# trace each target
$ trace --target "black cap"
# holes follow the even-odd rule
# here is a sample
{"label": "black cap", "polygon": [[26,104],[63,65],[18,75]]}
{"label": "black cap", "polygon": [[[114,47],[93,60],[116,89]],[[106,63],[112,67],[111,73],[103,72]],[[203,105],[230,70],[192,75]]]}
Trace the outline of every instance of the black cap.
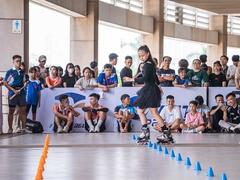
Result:
{"label": "black cap", "polygon": [[122,101],[127,98],[129,98],[131,97],[127,94],[123,94],[121,97],[121,101]]}
{"label": "black cap", "polygon": [[113,53],[109,54],[109,59],[110,61],[114,59],[117,59],[118,55],[116,53]]}
{"label": "black cap", "polygon": [[232,61],[236,62],[239,61],[239,55],[233,55],[232,57]]}

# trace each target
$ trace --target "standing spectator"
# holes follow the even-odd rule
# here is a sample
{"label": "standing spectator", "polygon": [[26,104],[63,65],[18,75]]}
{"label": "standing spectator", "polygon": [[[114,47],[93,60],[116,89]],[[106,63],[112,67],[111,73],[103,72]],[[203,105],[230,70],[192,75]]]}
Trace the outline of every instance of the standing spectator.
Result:
{"label": "standing spectator", "polygon": [[93,61],[90,63],[90,67],[93,73],[92,72],[93,78],[99,77],[98,76],[98,63],[95,61]]}
{"label": "standing spectator", "polygon": [[208,71],[208,67],[206,63],[207,61],[207,55],[203,54],[199,56],[200,62],[201,60],[201,70],[203,70],[207,72]]}
{"label": "standing spectator", "polygon": [[40,75],[40,67],[38,66],[34,66],[34,67],[36,70],[36,79],[40,82],[42,89],[44,89],[46,84],[45,82],[45,78],[44,80]]}
{"label": "standing spectator", "polygon": [[142,77],[143,77],[143,69],[144,63],[140,63],[138,67],[136,75],[134,76],[134,80],[135,84],[133,85],[138,86],[143,86],[144,85],[144,81]]}
{"label": "standing spectator", "polygon": [[73,86],[80,89],[81,90],[90,90],[96,87],[98,87],[96,80],[93,78],[92,77],[92,72],[90,68],[89,67],[85,67],[83,70],[83,77],[82,77],[78,80],[77,81],[75,85]]}
{"label": "standing spectator", "polygon": [[8,121],[8,127],[9,125],[8,133],[13,133],[13,127],[12,129],[13,121],[13,116],[17,105],[19,107],[18,111],[19,117],[22,123],[23,132],[25,131],[26,125],[26,93],[24,87],[26,85],[24,81],[25,73],[20,69],[22,57],[18,55],[14,55],[12,59],[13,61],[13,68],[9,69],[6,73],[6,75],[4,79],[4,83],[5,85],[8,89],[9,90],[8,95],[9,108]]}
{"label": "standing spectator", "polygon": [[200,66],[201,62],[199,59],[195,59],[193,62],[193,70],[190,70],[187,74],[188,77],[192,84],[192,86],[196,87],[200,87],[202,86],[207,87],[208,85],[208,76],[206,72],[206,71],[203,70],[202,71]]}
{"label": "standing spectator", "polygon": [[220,120],[224,120],[226,122],[228,118],[227,115],[227,108],[224,104],[224,99],[222,94],[219,94],[215,96],[216,104],[216,105],[212,107],[210,112],[211,120],[211,127],[214,133],[215,132],[221,132],[221,127],[219,126],[219,122]]}
{"label": "standing spectator", "polygon": [[235,84],[237,89],[240,89],[240,63],[238,63],[238,65],[236,69],[235,76]]}
{"label": "standing spectator", "polygon": [[74,65],[72,63],[68,63],[66,66],[65,73],[62,79],[63,85],[63,87],[67,88],[68,87],[74,87],[75,84],[77,80],[77,76],[76,78],[74,70]]}
{"label": "standing spectator", "polygon": [[62,83],[62,79],[58,76],[58,70],[56,66],[51,66],[50,70],[50,74],[46,79],[46,84],[48,88],[53,89],[57,87],[61,87]]}
{"label": "standing spectator", "polygon": [[186,69],[186,73],[187,73],[191,70],[187,67],[189,66],[188,60],[184,59],[182,59],[178,62],[179,68],[185,68]]}
{"label": "standing spectator", "polygon": [[38,60],[40,69],[40,76],[45,79],[47,76],[46,67],[45,66],[47,59],[48,58],[44,55],[40,55],[42,56],[39,56]]}
{"label": "standing spectator", "polygon": [[108,92],[110,87],[111,88],[117,87],[118,83],[118,81],[117,77],[115,73],[112,73],[112,65],[110,64],[105,64],[104,67],[104,72],[100,73],[97,80],[98,86],[100,88],[104,91],[102,92]]}
{"label": "standing spectator", "polygon": [[74,67],[75,73],[75,75],[78,81],[82,76],[81,73],[81,69],[79,65],[75,65]]}
{"label": "standing spectator", "polygon": [[229,59],[226,55],[222,55],[220,58],[220,62],[222,66],[222,73],[226,76],[227,75],[228,65],[227,64]]}
{"label": "standing spectator", "polygon": [[30,78],[26,88],[26,96],[27,106],[26,111],[28,116],[30,109],[32,109],[32,120],[35,121],[36,121],[36,118],[37,106],[40,105],[40,90],[42,89],[41,87],[40,80],[39,82],[36,78],[36,68],[33,67],[29,69],[29,76]]}
{"label": "standing spectator", "polygon": [[115,53],[111,53],[109,56],[109,61],[112,66],[112,73],[118,74],[116,72],[115,66],[117,65],[118,55]]}
{"label": "standing spectator", "polygon": [[58,69],[58,73],[59,77],[61,77],[62,79],[63,75],[63,68],[60,66],[58,66],[57,69]]}
{"label": "standing spectator", "polygon": [[239,59],[239,55],[233,55],[232,57],[233,65],[230,65],[228,68],[226,77],[228,82],[228,87],[232,87],[236,86],[235,82],[235,78],[236,68],[238,65]]}
{"label": "standing spectator", "polygon": [[172,69],[170,69],[170,65],[172,58],[168,56],[164,56],[166,57],[163,57],[163,66],[157,73],[160,83],[161,86],[164,87],[169,87],[173,86],[173,83],[175,75],[175,71]]}
{"label": "standing spectator", "polygon": [[226,87],[227,82],[226,80],[226,76],[220,71],[222,70],[221,66],[220,61],[215,61],[213,65],[214,73],[211,73],[209,76],[209,86],[214,87]]}
{"label": "standing spectator", "polygon": [[122,83],[122,87],[131,87],[133,86],[132,69],[131,71],[132,61],[132,57],[130,56],[126,56],[125,59],[125,67],[121,70],[120,75]]}

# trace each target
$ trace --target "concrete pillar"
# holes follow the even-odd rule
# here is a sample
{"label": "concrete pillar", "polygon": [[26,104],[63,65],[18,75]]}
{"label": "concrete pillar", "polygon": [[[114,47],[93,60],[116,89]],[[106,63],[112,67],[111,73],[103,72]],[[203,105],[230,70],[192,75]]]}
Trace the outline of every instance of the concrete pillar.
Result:
{"label": "concrete pillar", "polygon": [[88,12],[87,17],[80,18],[80,17],[71,18],[71,33],[70,38],[71,36],[70,43],[70,55],[71,59],[70,59],[72,63],[80,65],[81,68],[88,66],[92,60],[98,61],[98,31],[99,9],[99,1],[97,0],[88,0],[87,3],[87,10],[88,8],[87,14]]}
{"label": "concrete pillar", "polygon": [[152,54],[152,56],[157,58],[160,62],[161,61],[163,56],[164,34],[164,0],[158,0],[160,1],[152,0],[144,0],[143,3],[143,13],[144,15],[148,15],[154,17],[154,29],[153,34],[148,35],[144,35],[143,39],[144,43],[150,47]]}
{"label": "concrete pillar", "polygon": [[210,30],[214,30],[218,31],[218,45],[209,45],[208,48],[207,52],[208,58],[208,63],[209,65],[213,65],[213,62],[219,59],[221,55],[226,55],[227,53],[227,41],[228,37],[227,26],[227,15],[215,15],[210,17]]}
{"label": "concrete pillar", "polygon": [[[18,54],[22,56],[28,68],[29,59],[28,36],[28,29],[29,19],[28,15],[29,5],[29,0],[1,0],[0,3],[0,47],[1,61],[0,72],[2,73],[4,72],[12,66],[12,61],[11,59],[14,54]],[[13,20],[20,20],[21,22],[21,32],[19,33],[13,33]]]}

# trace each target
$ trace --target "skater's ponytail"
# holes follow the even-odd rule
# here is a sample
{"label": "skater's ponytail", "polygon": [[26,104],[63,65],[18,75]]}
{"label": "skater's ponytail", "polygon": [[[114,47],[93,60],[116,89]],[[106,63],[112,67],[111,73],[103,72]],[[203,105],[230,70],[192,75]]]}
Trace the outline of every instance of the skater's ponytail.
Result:
{"label": "skater's ponytail", "polygon": [[156,68],[156,65],[153,60],[149,47],[147,45],[143,45],[139,47],[138,50],[139,51],[146,51],[144,52],[149,53],[149,56],[147,60],[145,61],[148,62],[146,61],[151,62],[151,64],[153,64]]}

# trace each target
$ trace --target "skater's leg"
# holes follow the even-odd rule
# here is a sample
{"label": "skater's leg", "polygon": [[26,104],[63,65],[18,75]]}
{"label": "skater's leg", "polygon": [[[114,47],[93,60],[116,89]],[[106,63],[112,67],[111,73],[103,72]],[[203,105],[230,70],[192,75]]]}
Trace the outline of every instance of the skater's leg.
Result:
{"label": "skater's leg", "polygon": [[156,120],[161,127],[165,126],[164,121],[159,114],[157,110],[157,108],[151,108],[149,109],[151,113],[151,115],[152,115],[155,120],[156,118]]}
{"label": "skater's leg", "polygon": [[137,143],[142,144],[146,144],[150,138],[150,131],[147,124],[147,119],[145,114],[144,113],[145,109],[139,109],[138,107],[137,111],[140,118],[141,123],[142,125],[142,129],[141,127],[142,132],[138,138],[137,141]]}
{"label": "skater's leg", "polygon": [[147,119],[145,114],[144,113],[145,109],[142,109],[138,108],[137,111],[138,114],[142,125],[147,125]]}

